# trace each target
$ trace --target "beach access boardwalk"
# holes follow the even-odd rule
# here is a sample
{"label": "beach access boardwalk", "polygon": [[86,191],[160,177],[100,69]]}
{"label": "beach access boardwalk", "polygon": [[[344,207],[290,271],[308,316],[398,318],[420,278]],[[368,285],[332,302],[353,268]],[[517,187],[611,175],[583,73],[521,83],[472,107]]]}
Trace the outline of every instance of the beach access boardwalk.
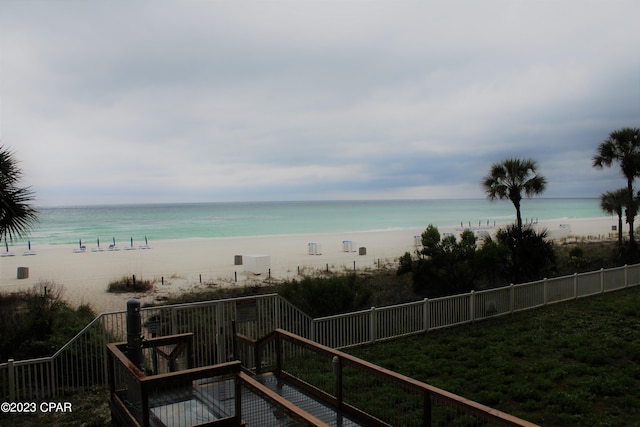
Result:
{"label": "beach access boardwalk", "polygon": [[189,368],[192,334],[183,334],[152,339],[145,342],[146,360],[152,364],[148,374],[139,369],[127,355],[127,342],[108,344],[110,404],[113,422],[117,425],[166,426],[216,425],[225,426],[296,426],[406,426],[457,425],[461,422],[467,425],[535,426],[528,422],[382,368],[341,352],[330,349],[282,330],[276,330],[257,341],[240,334],[235,335],[238,360],[200,368]]}
{"label": "beach access boardwalk", "polygon": [[[256,380],[281,397],[295,406],[330,426],[341,426],[348,427],[366,425],[360,423],[355,419],[351,418],[343,412],[300,388],[278,377],[272,373],[257,377]],[[252,414],[251,412],[246,414],[247,424],[259,421],[260,415]],[[275,425],[282,419],[284,414],[279,411],[273,411],[274,423],[269,425]],[[250,402],[247,406],[252,406]]]}
{"label": "beach access boardwalk", "polygon": [[[140,308],[143,333],[147,340],[185,333],[192,333],[192,363],[181,366],[205,367],[223,363],[234,357],[242,362],[242,366],[256,368],[256,355],[250,351],[251,343],[239,343],[238,336],[262,338],[276,330],[282,330],[334,351],[364,344],[369,344],[485,320],[559,303],[608,293],[640,285],[640,264],[635,264],[467,293],[366,310],[321,318],[312,318],[276,294],[153,307]],[[0,397],[9,402],[54,400],[70,394],[90,391],[95,387],[106,387],[109,383],[107,344],[126,339],[126,312],[102,313],[51,356],[27,360],[10,360],[0,364]],[[308,358],[290,359],[311,364],[307,372],[321,372],[325,382],[314,388],[331,392],[335,381],[331,380],[332,358],[326,352],[325,357],[310,354]],[[380,396],[389,396],[386,391],[374,392],[364,400],[377,402],[378,407],[396,407],[396,401],[379,402]],[[348,377],[347,386],[353,378],[359,378],[361,389],[369,389],[372,376],[364,377]],[[283,368],[284,373],[296,371],[296,364]],[[237,334],[231,328],[236,320]],[[345,372],[352,372],[353,367],[347,367]],[[261,363],[271,360],[263,357]]]}

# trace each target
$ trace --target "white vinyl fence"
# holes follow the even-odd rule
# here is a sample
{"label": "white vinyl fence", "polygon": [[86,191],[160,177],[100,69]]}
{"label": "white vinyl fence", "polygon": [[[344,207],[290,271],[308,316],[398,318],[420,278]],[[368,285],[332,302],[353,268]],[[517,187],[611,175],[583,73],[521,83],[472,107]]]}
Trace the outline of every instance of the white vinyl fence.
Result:
{"label": "white vinyl fence", "polygon": [[[609,292],[640,284],[640,264],[567,276],[465,294],[419,301],[400,305],[370,309],[352,313],[312,319],[276,294],[141,309],[144,335],[150,337],[193,332],[194,366],[199,367],[227,361],[232,355],[232,321],[236,320],[237,332],[253,338],[262,337],[277,327],[330,347],[338,349],[426,332],[431,330],[463,324],[555,303]],[[100,315],[51,357],[4,363],[0,364],[0,398],[18,401],[44,399],[107,384],[106,343],[126,340],[126,311]]]}

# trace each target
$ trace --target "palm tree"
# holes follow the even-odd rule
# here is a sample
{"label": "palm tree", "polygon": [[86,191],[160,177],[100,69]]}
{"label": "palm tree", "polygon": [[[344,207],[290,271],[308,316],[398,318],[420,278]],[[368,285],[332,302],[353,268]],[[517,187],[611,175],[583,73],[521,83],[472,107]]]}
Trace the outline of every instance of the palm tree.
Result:
{"label": "palm tree", "polygon": [[517,223],[518,230],[522,230],[521,205],[523,194],[527,197],[540,194],[546,189],[546,178],[536,173],[537,165],[533,159],[525,159],[509,158],[501,162],[492,164],[489,175],[483,178],[482,184],[489,200],[502,199],[510,199],[516,209]]}
{"label": "palm tree", "polygon": [[610,214],[616,213],[618,217],[618,240],[621,245],[623,237],[622,234],[622,226],[623,228],[622,219],[623,211],[628,203],[628,188],[622,188],[615,191],[611,191],[601,194],[600,201],[600,206],[602,210]]}
{"label": "palm tree", "polygon": [[34,200],[33,193],[29,187],[20,187],[18,184],[21,178],[22,172],[17,163],[12,152],[0,145],[0,241],[4,240],[12,240],[17,237],[21,237],[34,225],[37,220],[37,210],[29,203]]}
{"label": "palm tree", "polygon": [[623,128],[610,133],[609,137],[598,146],[597,153],[593,158],[593,166],[598,168],[609,167],[614,163],[619,163],[623,175],[627,180],[627,190],[626,219],[629,226],[629,242],[632,249],[635,249],[636,245],[634,234],[634,220],[637,212],[637,208],[633,200],[633,182],[636,176],[640,175],[640,129],[636,128]]}

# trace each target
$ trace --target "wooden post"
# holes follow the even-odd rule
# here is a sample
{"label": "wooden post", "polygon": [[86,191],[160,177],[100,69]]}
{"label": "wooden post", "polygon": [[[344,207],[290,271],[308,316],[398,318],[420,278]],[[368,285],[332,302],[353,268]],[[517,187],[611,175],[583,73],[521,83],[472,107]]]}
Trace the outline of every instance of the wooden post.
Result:
{"label": "wooden post", "polygon": [[340,356],[334,356],[332,360],[332,367],[334,375],[336,380],[335,387],[335,395],[338,409],[342,411],[343,403],[343,390],[342,367],[342,362]]}
{"label": "wooden post", "polygon": [[422,425],[425,427],[430,427],[432,424],[432,402],[430,393],[428,391],[424,391],[423,414],[423,421]]}
{"label": "wooden post", "polygon": [[277,376],[280,377],[280,375],[283,369],[282,363],[283,359],[282,354],[282,340],[280,336],[278,334],[276,341],[276,362]]}
{"label": "wooden post", "polygon": [[146,383],[142,382],[135,381],[139,386],[141,390],[140,396],[141,396],[142,423],[144,427],[150,426],[150,417],[149,396],[149,392],[144,385]]}
{"label": "wooden post", "polygon": [[234,380],[235,388],[235,416],[236,422],[238,426],[243,425],[242,418],[242,390],[241,383],[239,375],[241,371],[237,371],[235,375],[235,382]]}

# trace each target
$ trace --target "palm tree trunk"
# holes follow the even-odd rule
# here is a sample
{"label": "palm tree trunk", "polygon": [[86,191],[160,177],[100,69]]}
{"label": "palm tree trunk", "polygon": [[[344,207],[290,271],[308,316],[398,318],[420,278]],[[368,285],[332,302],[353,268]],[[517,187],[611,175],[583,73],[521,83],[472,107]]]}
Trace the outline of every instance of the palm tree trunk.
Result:
{"label": "palm tree trunk", "polygon": [[622,215],[621,211],[618,215],[618,241],[620,245],[622,244],[623,236],[623,230],[622,232],[623,226]]}
{"label": "palm tree trunk", "polygon": [[626,213],[626,219],[629,226],[629,237],[630,247],[633,251],[636,247],[636,244],[634,236],[634,221],[636,213],[636,209],[635,204],[633,198],[633,183],[632,179],[628,179],[628,186],[627,184],[628,192],[628,203]]}
{"label": "palm tree trunk", "polygon": [[517,224],[518,230],[522,231],[522,226],[521,209],[519,201],[515,201],[513,202],[516,210],[517,222]]}

